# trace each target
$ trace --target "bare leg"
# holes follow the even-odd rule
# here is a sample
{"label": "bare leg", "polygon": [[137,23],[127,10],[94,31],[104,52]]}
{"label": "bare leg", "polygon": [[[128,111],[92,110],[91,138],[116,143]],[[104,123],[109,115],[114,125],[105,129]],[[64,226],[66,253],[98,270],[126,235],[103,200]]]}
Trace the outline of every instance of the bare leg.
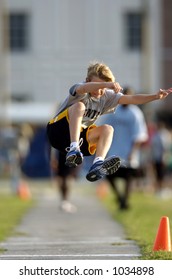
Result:
{"label": "bare leg", "polygon": [[69,123],[70,134],[71,142],[79,142],[80,132],[82,120],[85,110],[85,105],[81,102],[77,102],[79,103],[76,103],[70,107],[69,107],[68,111],[69,117],[70,122]]}
{"label": "bare leg", "polygon": [[59,190],[61,195],[61,199],[64,200],[68,200],[69,193],[68,178],[66,177],[60,177],[59,180]]}
{"label": "bare leg", "polygon": [[106,124],[104,125],[91,129],[88,135],[88,141],[93,144],[97,143],[96,156],[96,157],[100,157],[105,158],[108,152],[112,142],[113,136],[113,130],[112,126]]}

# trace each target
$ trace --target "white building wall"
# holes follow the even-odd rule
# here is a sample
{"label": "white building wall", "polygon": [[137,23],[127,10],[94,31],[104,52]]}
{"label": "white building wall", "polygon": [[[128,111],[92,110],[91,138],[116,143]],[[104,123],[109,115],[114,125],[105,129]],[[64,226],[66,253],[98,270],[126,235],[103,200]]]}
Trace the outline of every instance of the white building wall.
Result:
{"label": "white building wall", "polygon": [[7,50],[7,44],[6,37],[4,41],[4,30],[7,26],[7,22],[5,18],[5,13],[6,15],[7,9],[6,0],[0,0],[0,127],[7,123],[9,124],[9,120],[7,112],[7,107],[9,103],[10,95],[9,80],[9,76],[10,62]]}
{"label": "white building wall", "polygon": [[[11,88],[14,93],[28,93],[32,95],[35,102],[61,102],[68,93],[68,89],[73,83],[81,81],[85,79],[86,71],[88,64],[91,60],[98,60],[103,61],[109,65],[113,71],[117,80],[123,85],[132,85],[137,91],[146,90],[155,90],[160,87],[160,76],[159,65],[160,61],[159,57],[160,53],[159,35],[157,27],[160,23],[159,16],[159,4],[160,0],[132,0],[128,1],[122,0],[38,0],[8,0],[10,11],[25,11],[29,13],[31,17],[30,26],[30,50],[25,53],[12,54],[11,59]],[[126,11],[140,11],[143,7],[143,2],[147,4],[146,9],[148,9],[148,24],[146,28],[149,32],[147,35],[147,47],[145,52],[142,56],[139,52],[130,52],[125,48],[124,39],[125,39],[124,32],[123,16]]]}

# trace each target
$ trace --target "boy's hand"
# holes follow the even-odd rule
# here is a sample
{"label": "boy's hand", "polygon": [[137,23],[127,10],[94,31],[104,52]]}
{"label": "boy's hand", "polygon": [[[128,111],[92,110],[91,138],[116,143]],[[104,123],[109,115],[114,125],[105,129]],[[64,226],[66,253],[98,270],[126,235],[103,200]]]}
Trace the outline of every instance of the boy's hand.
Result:
{"label": "boy's hand", "polygon": [[158,93],[157,94],[157,99],[163,99],[167,97],[168,95],[168,94],[172,93],[172,88],[170,88],[166,90],[164,89],[160,89]]}
{"label": "boy's hand", "polygon": [[112,88],[115,92],[116,93],[117,93],[123,90],[123,89],[118,82],[116,82],[112,84]]}

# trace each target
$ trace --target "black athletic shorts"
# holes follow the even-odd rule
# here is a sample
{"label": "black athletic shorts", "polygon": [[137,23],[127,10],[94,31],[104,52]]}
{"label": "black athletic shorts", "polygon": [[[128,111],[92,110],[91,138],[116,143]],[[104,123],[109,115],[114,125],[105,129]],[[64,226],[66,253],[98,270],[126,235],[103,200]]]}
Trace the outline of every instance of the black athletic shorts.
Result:
{"label": "black athletic shorts", "polygon": [[[49,141],[52,147],[53,147],[63,153],[66,154],[66,148],[71,146],[70,145],[71,141],[70,142],[69,122],[68,114],[68,110],[67,109],[61,113],[47,124],[47,133]],[[94,154],[96,150],[96,144],[92,145],[88,142],[88,131],[97,126],[93,125],[92,125],[86,128],[81,128],[80,136],[83,140],[83,144],[81,145],[80,149],[84,156],[88,156]]]}

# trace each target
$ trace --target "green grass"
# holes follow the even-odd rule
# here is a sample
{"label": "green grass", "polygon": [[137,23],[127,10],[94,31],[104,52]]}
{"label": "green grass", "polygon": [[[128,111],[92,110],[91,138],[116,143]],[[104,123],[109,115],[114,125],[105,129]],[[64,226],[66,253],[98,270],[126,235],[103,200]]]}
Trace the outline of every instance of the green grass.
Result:
{"label": "green grass", "polygon": [[6,238],[14,233],[15,226],[21,221],[21,219],[28,209],[33,205],[33,201],[31,200],[22,200],[16,196],[14,195],[7,195],[1,194],[0,197],[0,241],[2,241],[6,239]]}
{"label": "green grass", "polygon": [[152,250],[159,225],[161,217],[165,216],[169,217],[170,225],[170,232],[172,232],[172,199],[168,199],[164,200],[163,199],[159,199],[152,194],[145,193],[139,192],[133,192],[130,199],[131,208],[126,211],[119,211],[115,202],[114,195],[110,193],[104,200],[106,206],[114,218],[123,225],[127,235],[128,239],[135,240],[140,247],[142,256],[141,259],[149,260],[153,259],[170,260],[172,259],[172,252],[160,251],[156,251],[156,252]]}

